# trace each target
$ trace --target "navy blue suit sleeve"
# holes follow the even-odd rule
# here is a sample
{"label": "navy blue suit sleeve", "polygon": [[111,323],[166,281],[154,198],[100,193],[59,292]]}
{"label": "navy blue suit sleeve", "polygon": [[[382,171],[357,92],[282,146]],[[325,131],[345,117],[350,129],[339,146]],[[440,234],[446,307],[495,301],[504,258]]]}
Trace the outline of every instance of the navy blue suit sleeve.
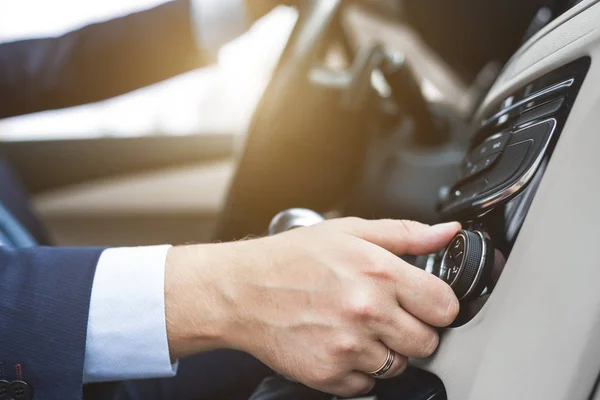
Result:
{"label": "navy blue suit sleeve", "polygon": [[92,24],[59,37],[24,40],[0,44],[0,118],[94,102],[122,94],[149,85],[202,66],[206,62],[197,48],[188,0],[175,0],[153,8],[104,22]]}
{"label": "navy blue suit sleeve", "polygon": [[8,382],[16,378],[15,366],[20,364],[24,380],[33,388],[35,400],[79,399],[82,395],[82,383],[87,325],[91,292],[96,265],[103,248],[60,248],[40,247],[25,249],[16,249],[0,246],[0,357],[1,367],[0,371]]}

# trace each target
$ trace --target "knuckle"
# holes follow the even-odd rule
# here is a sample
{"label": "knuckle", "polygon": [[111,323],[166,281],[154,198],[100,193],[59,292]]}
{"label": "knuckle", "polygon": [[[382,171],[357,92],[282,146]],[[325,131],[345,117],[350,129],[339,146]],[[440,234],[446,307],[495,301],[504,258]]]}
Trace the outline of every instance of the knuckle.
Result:
{"label": "knuckle", "polygon": [[378,316],[373,319],[373,321],[381,326],[385,326],[389,327],[393,326],[397,326],[399,323],[396,313],[390,312],[383,312],[379,314],[378,315]]}
{"label": "knuckle", "polygon": [[411,350],[409,356],[420,357],[427,357],[434,353],[439,341],[439,337],[436,331],[432,328],[425,326],[417,328],[413,328],[408,334],[407,340]]}
{"label": "knuckle", "polygon": [[428,298],[433,300],[434,307],[431,310],[432,324],[441,327],[449,325],[454,321],[458,314],[460,307],[459,302],[451,287],[435,276],[427,274],[426,276],[420,275],[413,281],[414,289]]}
{"label": "knuckle", "polygon": [[337,339],[333,348],[332,352],[334,356],[342,357],[347,358],[345,357],[353,356],[360,353],[362,349],[361,343],[359,339],[353,335],[346,334],[344,335],[339,335]]}
{"label": "knuckle", "polygon": [[335,394],[340,397],[346,398],[353,397],[357,395],[360,395],[362,393],[358,393],[355,388],[354,389],[351,385],[345,384],[347,385],[340,386],[340,388],[336,390],[335,389]]}
{"label": "knuckle", "polygon": [[339,374],[333,371],[320,371],[322,372],[313,377],[312,381],[317,387],[324,388],[329,388],[337,386],[343,379]]}
{"label": "knuckle", "polygon": [[364,379],[351,381],[347,383],[338,390],[336,394],[342,397],[351,397],[361,395],[367,393],[371,391],[375,385],[375,379]]}
{"label": "knuckle", "polygon": [[383,257],[379,257],[376,255],[368,255],[366,258],[363,254],[362,259],[355,257],[355,259],[360,261],[364,269],[363,271],[366,276],[373,278],[382,282],[390,282],[396,284],[396,280],[398,276],[398,270],[393,268],[389,261]]}
{"label": "knuckle", "polygon": [[368,380],[361,384],[356,387],[355,395],[361,395],[365,394],[369,392],[374,388],[375,384],[375,380],[373,378],[372,380]]}
{"label": "knuckle", "polygon": [[350,217],[344,217],[337,220],[337,223],[342,227],[348,228],[353,230],[358,229],[363,226],[365,220],[361,218],[352,216],[348,216]]}
{"label": "knuckle", "polygon": [[352,320],[361,322],[368,321],[376,319],[377,313],[377,305],[374,296],[369,293],[363,293],[359,295],[355,295],[353,300],[349,302],[346,306],[346,315]]}

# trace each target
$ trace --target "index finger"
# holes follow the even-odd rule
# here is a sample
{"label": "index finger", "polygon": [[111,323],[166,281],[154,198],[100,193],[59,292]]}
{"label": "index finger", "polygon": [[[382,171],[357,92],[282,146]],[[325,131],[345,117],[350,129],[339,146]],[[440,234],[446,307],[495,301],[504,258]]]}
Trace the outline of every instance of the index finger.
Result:
{"label": "index finger", "polygon": [[378,220],[366,220],[358,218],[344,218],[337,221],[345,232],[379,246],[397,255],[409,254],[414,255],[422,255],[437,252],[447,245],[457,232],[462,228],[458,222],[452,222],[430,226],[415,221],[386,219]]}

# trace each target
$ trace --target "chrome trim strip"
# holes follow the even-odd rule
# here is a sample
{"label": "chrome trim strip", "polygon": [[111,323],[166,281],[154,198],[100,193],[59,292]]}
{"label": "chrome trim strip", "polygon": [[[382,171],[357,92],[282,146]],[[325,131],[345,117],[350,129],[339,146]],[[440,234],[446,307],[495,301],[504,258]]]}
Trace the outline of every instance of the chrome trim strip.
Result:
{"label": "chrome trim strip", "polygon": [[498,112],[488,119],[481,123],[481,126],[485,126],[499,118],[503,115],[529,102],[538,98],[559,90],[570,87],[574,84],[575,80],[573,77],[569,79],[543,89],[536,92],[525,98]]}
{"label": "chrome trim strip", "polygon": [[467,291],[459,300],[463,299],[470,295],[479,281],[480,280],[487,254],[486,244],[486,240],[481,231],[476,230],[472,232],[477,234],[481,239],[482,243],[481,242],[482,248],[482,253],[476,276],[472,284]]}
{"label": "chrome trim strip", "polygon": [[[543,159],[547,150],[549,144],[555,132],[557,124],[557,120],[554,118],[550,118],[518,130],[512,133],[515,134],[531,128],[538,125],[552,122],[552,127],[548,138],[539,152],[537,157],[527,171],[516,182],[502,190],[472,203],[471,207],[486,208],[492,206],[501,201],[509,197],[518,191],[527,184],[529,183]],[[507,147],[511,147],[526,141],[513,144]]]}

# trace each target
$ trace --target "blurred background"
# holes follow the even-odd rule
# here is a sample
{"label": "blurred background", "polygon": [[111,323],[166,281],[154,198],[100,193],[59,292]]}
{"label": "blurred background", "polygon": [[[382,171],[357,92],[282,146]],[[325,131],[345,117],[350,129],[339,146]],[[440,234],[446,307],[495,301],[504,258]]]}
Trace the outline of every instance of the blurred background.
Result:
{"label": "blurred background", "polygon": [[[297,15],[295,8],[280,6],[255,24],[247,33],[222,48],[217,63],[110,100],[66,109],[48,111],[0,120],[0,141],[68,141],[80,139],[115,138],[131,138],[153,136],[222,136],[224,141],[234,147],[237,139],[243,137],[255,107],[294,25]],[[122,174],[41,191],[34,196],[35,204],[58,243],[72,245],[140,244],[208,239],[236,164],[232,156],[218,159],[136,174]],[[39,37],[56,36],[88,24],[113,18],[158,5],[162,0],[111,0],[76,2],[69,0],[0,0],[0,42]],[[347,18],[359,42],[384,40],[392,47],[409,53],[413,62],[422,64],[424,90],[431,99],[446,100],[457,106],[457,93],[464,93],[464,84],[444,66],[443,61],[426,49],[412,31],[396,21],[382,19],[378,14],[359,8]],[[81,224],[93,227],[82,234]],[[390,10],[397,12],[398,6],[394,3]],[[109,154],[104,162],[112,162]]]}
{"label": "blurred background", "polygon": [[[222,48],[215,64],[115,98],[97,103],[0,120],[0,141],[18,153],[22,142],[54,143],[39,150],[42,158],[34,170],[27,171],[27,165],[16,166],[34,197],[35,204],[58,244],[81,245],[145,244],[167,242],[205,241],[209,239],[236,164],[236,155],[253,114],[297,18],[295,8],[280,6],[260,20],[245,34]],[[386,49],[404,54],[414,68],[425,99],[451,108],[458,115],[467,118],[504,63],[519,45],[535,17],[541,18],[566,0],[493,1],[489,0],[381,0],[357,2],[347,9],[342,20],[355,48],[374,42],[382,43]],[[190,137],[205,150],[215,146],[220,150],[196,161],[146,170],[107,174],[97,178],[66,184],[34,182],[46,156],[73,158],[68,143],[85,141],[104,146],[108,142],[100,139],[137,139],[151,137]],[[104,0],[100,1],[46,0],[0,0],[0,42],[59,35],[90,23],[106,20],[158,5],[164,0]],[[121,155],[106,151],[95,163],[123,163],[125,151]],[[60,170],[64,175],[78,167],[72,163]]]}
{"label": "blurred background", "polygon": [[[15,118],[0,121],[0,137],[6,140],[34,140],[96,137],[100,136],[183,135],[204,132],[242,132],[250,117],[254,106],[268,80],[270,72],[275,63],[295,20],[295,9],[281,7],[254,26],[252,30],[221,50],[217,65],[197,70],[141,90],[99,103]],[[111,0],[76,2],[69,0],[46,1],[42,0],[0,0],[0,42],[37,37],[56,36],[88,24],[117,17],[158,5],[165,0]]]}
{"label": "blurred background", "polygon": [[[69,109],[39,113],[0,121],[0,138],[7,140],[34,140],[96,137],[100,136],[183,135],[204,132],[243,133],[265,85],[296,20],[296,9],[281,6],[256,23],[250,31],[222,48],[217,65],[200,69],[155,85],[110,100]],[[57,36],[90,23],[98,22],[152,7],[164,2],[164,0],[112,0],[77,2],[70,0],[0,0],[0,42],[37,37]],[[424,89],[430,98],[443,100],[445,95],[455,97],[457,88],[464,90],[464,84],[448,70],[441,71],[442,59],[433,57],[408,27],[396,22],[384,21],[381,16],[364,9],[350,15],[348,19],[360,41],[379,39],[412,55],[413,62],[424,65]],[[390,2],[395,12],[399,13],[401,2]]]}

